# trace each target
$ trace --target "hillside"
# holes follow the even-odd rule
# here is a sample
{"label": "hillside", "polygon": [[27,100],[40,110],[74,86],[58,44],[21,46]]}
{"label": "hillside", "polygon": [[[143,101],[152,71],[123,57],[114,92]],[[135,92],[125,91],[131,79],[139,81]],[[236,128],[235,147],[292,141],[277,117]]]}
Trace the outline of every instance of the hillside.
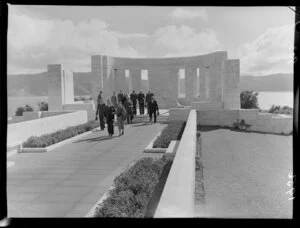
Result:
{"label": "hillside", "polygon": [[275,91],[273,92],[280,91],[293,91],[293,74],[272,74],[274,75],[260,76],[241,76],[240,79],[240,87],[241,91],[247,90],[262,91]]}
{"label": "hillside", "polygon": [[[41,73],[32,75],[27,74],[13,75],[8,75],[8,96],[47,96],[47,76],[45,71]],[[245,90],[264,91],[293,91],[293,74],[273,74],[275,75],[259,76],[240,76],[240,87],[241,91]],[[88,95],[91,93],[90,74],[88,73],[78,73],[74,72],[74,94],[78,96],[81,95]],[[142,80],[142,90],[146,92],[147,90],[147,81]],[[184,79],[180,79],[180,83],[183,89],[185,84]]]}

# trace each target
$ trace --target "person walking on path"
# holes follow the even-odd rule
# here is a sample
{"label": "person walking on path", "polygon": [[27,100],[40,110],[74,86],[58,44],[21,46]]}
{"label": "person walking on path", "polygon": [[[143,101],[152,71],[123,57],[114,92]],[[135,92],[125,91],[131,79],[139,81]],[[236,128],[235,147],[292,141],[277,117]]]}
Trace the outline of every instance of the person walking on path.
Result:
{"label": "person walking on path", "polygon": [[121,101],[120,102],[119,100],[118,105],[116,112],[117,118],[117,123],[119,132],[119,136],[123,135],[124,133],[124,120],[126,119],[126,115],[127,115],[126,111]]}
{"label": "person walking on path", "polygon": [[130,96],[131,102],[132,100],[133,108],[133,113],[135,116],[137,112],[136,108],[138,96],[135,92],[134,89]]}
{"label": "person walking on path", "polygon": [[109,136],[110,136],[111,138],[114,133],[114,123],[113,125],[114,121],[115,110],[114,106],[111,103],[109,99],[107,101],[107,105],[105,109],[105,114],[106,120],[108,131]]}
{"label": "person walking on path", "polygon": [[144,115],[144,107],[145,103],[144,105],[145,96],[143,92],[141,91],[140,91],[137,97],[138,98],[139,106],[140,115]]}
{"label": "person walking on path", "polygon": [[150,122],[152,122],[152,113],[154,117],[154,123],[156,123],[156,118],[158,114],[159,116],[159,110],[157,102],[154,97],[153,95],[151,98],[151,101],[149,103],[149,112]]}
{"label": "person walking on path", "polygon": [[104,130],[105,126],[104,118],[105,116],[104,117],[105,113],[105,103],[100,104],[99,102],[97,105],[96,117],[95,120],[97,120],[99,116],[100,125],[100,129],[103,130]]}
{"label": "person walking on path", "polygon": [[102,91],[99,91],[99,93],[97,99],[97,104],[104,104],[103,98],[103,94]]}
{"label": "person walking on path", "polygon": [[151,93],[150,89],[146,95],[145,101],[147,108],[147,115],[149,115],[149,108],[150,110],[149,105],[151,101],[151,97],[155,95],[152,93]]}
{"label": "person walking on path", "polygon": [[126,98],[124,104],[125,109],[127,113],[127,118],[126,116],[127,120],[127,124],[132,123],[133,117],[132,103],[131,103],[129,98]]}
{"label": "person walking on path", "polygon": [[121,89],[120,91],[117,97],[118,97],[118,103],[123,101],[124,94],[123,93]]}
{"label": "person walking on path", "polygon": [[111,95],[111,100],[112,104],[116,109],[117,107],[117,96],[116,96],[114,91],[112,97]]}

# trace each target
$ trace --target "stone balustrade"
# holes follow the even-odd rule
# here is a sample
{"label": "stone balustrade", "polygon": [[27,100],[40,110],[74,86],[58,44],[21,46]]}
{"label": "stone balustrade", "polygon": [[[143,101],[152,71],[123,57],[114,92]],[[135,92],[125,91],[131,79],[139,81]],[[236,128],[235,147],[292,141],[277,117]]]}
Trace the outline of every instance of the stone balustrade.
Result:
{"label": "stone balustrade", "polygon": [[154,216],[155,218],[170,217],[193,217],[194,211],[194,203],[195,181],[195,164],[196,142],[196,130],[197,116],[195,110],[190,110],[186,125],[181,139],[167,180],[163,191],[156,211]]}

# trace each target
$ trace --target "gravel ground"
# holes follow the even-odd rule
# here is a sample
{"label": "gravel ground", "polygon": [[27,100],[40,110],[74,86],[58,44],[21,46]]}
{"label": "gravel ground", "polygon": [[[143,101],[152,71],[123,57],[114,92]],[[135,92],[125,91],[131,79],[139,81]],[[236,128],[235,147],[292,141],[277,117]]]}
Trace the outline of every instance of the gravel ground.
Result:
{"label": "gravel ground", "polygon": [[225,129],[219,129],[208,131],[201,131],[203,166],[205,197],[205,204],[196,204],[196,217],[244,218],[292,218],[292,212],[293,208],[292,201],[287,193],[292,188],[287,185],[289,179],[288,175],[293,170],[292,161],[293,163],[292,151],[292,136],[286,136],[267,134],[237,132]]}

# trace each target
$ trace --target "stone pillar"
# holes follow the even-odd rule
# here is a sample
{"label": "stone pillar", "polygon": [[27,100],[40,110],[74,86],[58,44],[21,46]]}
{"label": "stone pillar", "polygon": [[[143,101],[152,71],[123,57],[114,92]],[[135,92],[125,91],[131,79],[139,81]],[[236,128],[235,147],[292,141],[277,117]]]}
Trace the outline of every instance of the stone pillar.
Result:
{"label": "stone pillar", "polygon": [[148,72],[149,88],[151,92],[153,92],[157,100],[158,104],[160,108],[175,107],[177,98],[175,97],[176,100],[173,99],[174,90],[177,90],[177,82],[174,81],[175,80],[177,81],[177,75],[171,75],[176,77],[170,81],[170,73],[172,74],[173,71],[170,72],[168,68],[159,66],[155,66],[149,69],[148,68]]}
{"label": "stone pillar", "polygon": [[197,68],[199,72],[199,76],[197,72],[196,74],[196,95],[197,101],[200,100],[200,68]]}
{"label": "stone pillar", "polygon": [[49,111],[59,111],[63,110],[64,98],[64,83],[62,74],[62,68],[61,64],[50,64],[47,66],[48,92],[48,107]]}
{"label": "stone pillar", "polygon": [[73,76],[73,72],[67,70],[63,70],[63,78],[64,86],[63,84],[64,92],[64,97],[63,104],[70,104],[74,103],[74,87]]}
{"label": "stone pillar", "polygon": [[185,68],[185,97],[186,101],[191,102],[193,99],[193,69],[189,66]]}
{"label": "stone pillar", "polygon": [[166,102],[168,107],[170,108],[175,107],[173,108],[177,107],[178,93],[178,83],[179,73],[179,69],[174,67],[175,68],[170,68],[168,74],[168,81],[166,89],[167,93],[166,98],[167,102]]}
{"label": "stone pillar", "polygon": [[206,69],[205,67],[200,67],[202,68],[199,68],[200,75],[199,80],[199,101],[203,101],[205,100],[206,86],[205,88],[206,79],[205,75]]}
{"label": "stone pillar", "polygon": [[103,89],[103,66],[102,62],[103,56],[99,55],[93,55],[95,56],[91,56],[91,75],[92,93],[92,97],[95,103],[96,105],[97,103],[97,99],[99,92],[99,91]]}
{"label": "stone pillar", "polygon": [[193,87],[192,89],[193,93],[192,97],[193,99],[191,100],[195,100],[197,97],[197,68],[193,67],[191,72],[192,74],[192,79]]}
{"label": "stone pillar", "polygon": [[141,69],[135,68],[131,68],[130,71],[130,76],[132,84],[132,90],[134,90],[137,94],[141,89]]}
{"label": "stone pillar", "polygon": [[113,57],[105,56],[104,55],[102,59],[103,73],[103,86],[102,91],[103,89],[103,95],[105,99],[106,99],[112,96],[115,79],[116,75],[115,74],[118,69],[115,65],[115,62]]}
{"label": "stone pillar", "polygon": [[223,90],[224,96],[223,94],[224,104],[224,109],[240,109],[240,91],[239,87],[240,73],[240,63],[238,59],[233,59],[235,60],[227,60],[225,61],[223,77]]}
{"label": "stone pillar", "polygon": [[127,89],[127,88],[125,76],[125,69],[117,69],[113,72],[115,72],[115,86],[116,94],[118,94],[121,89],[124,93]]}

